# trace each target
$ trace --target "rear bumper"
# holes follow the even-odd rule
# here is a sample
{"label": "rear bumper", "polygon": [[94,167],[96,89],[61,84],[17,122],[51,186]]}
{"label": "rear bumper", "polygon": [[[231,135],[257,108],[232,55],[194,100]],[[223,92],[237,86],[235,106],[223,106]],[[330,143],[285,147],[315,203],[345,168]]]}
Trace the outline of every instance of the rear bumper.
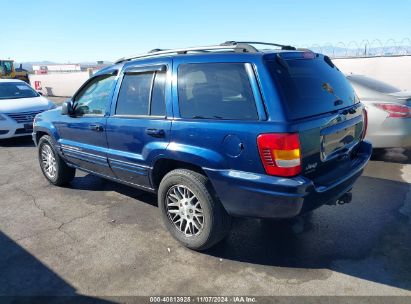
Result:
{"label": "rear bumper", "polygon": [[263,218],[289,218],[294,217],[304,212],[334,201],[350,190],[357,179],[361,174],[371,156],[372,150],[371,144],[367,142],[361,142],[358,148],[358,152],[355,159],[351,160],[350,165],[344,172],[337,172],[341,177],[336,181],[331,184],[316,185],[315,182],[305,177],[299,176],[292,178],[284,178],[259,174],[230,170],[217,170],[205,169],[223,205],[229,214],[236,216],[254,217]]}

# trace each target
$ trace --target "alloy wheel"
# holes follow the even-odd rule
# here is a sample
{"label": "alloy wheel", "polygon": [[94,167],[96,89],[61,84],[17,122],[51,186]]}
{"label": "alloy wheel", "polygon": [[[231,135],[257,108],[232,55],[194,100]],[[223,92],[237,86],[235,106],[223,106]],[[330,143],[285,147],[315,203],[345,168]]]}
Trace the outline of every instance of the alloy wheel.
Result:
{"label": "alloy wheel", "polygon": [[41,155],[42,165],[44,171],[48,178],[53,180],[56,178],[57,170],[57,165],[53,150],[52,149],[48,144],[44,144],[42,147],[41,151]]}
{"label": "alloy wheel", "polygon": [[183,185],[174,185],[168,191],[166,197],[166,207],[167,215],[170,220],[178,230],[188,237],[198,235],[203,230],[204,224],[204,218],[202,206],[199,200],[189,188]]}

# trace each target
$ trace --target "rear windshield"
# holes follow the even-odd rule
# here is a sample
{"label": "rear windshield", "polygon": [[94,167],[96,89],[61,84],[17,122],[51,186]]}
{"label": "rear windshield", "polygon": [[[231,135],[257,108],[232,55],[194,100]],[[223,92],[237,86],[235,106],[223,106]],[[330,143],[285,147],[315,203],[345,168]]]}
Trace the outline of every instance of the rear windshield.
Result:
{"label": "rear windshield", "polygon": [[345,77],[333,64],[330,59],[321,55],[317,55],[312,54],[314,58],[302,58],[301,53],[297,53],[293,56],[288,56],[284,58],[277,54],[277,59],[268,61],[269,68],[282,98],[286,106],[287,116],[291,119],[297,119],[324,113],[346,107],[358,102],[358,100],[353,89]]}
{"label": "rear windshield", "polygon": [[30,86],[22,82],[1,82],[0,85],[0,100],[3,99],[12,99],[25,98],[38,97],[39,95],[38,93],[33,90]]}

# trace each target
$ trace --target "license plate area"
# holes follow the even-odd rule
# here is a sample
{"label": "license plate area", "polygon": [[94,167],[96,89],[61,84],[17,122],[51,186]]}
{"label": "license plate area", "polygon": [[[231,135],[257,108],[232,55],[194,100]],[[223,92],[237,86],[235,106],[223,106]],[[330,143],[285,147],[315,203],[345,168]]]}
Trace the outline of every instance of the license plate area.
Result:
{"label": "license plate area", "polygon": [[325,162],[326,161],[333,159],[343,154],[348,154],[351,150],[360,140],[362,129],[362,120],[360,116],[359,119],[355,118],[351,120],[335,125],[326,128],[321,131],[321,160]]}
{"label": "license plate area", "polygon": [[29,124],[24,124],[24,129],[27,131],[32,131],[33,129],[33,123],[27,123]]}

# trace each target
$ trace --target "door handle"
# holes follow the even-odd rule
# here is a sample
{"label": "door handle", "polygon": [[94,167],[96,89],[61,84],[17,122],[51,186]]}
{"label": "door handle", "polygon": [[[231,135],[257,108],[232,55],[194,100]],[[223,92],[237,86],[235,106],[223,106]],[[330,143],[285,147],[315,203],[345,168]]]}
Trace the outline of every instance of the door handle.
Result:
{"label": "door handle", "polygon": [[148,128],[150,129],[146,129],[146,134],[147,134],[153,137],[164,137],[165,133],[163,129],[158,129]]}
{"label": "door handle", "polygon": [[96,131],[103,131],[103,126],[99,124],[90,124],[89,127],[91,130]]}

